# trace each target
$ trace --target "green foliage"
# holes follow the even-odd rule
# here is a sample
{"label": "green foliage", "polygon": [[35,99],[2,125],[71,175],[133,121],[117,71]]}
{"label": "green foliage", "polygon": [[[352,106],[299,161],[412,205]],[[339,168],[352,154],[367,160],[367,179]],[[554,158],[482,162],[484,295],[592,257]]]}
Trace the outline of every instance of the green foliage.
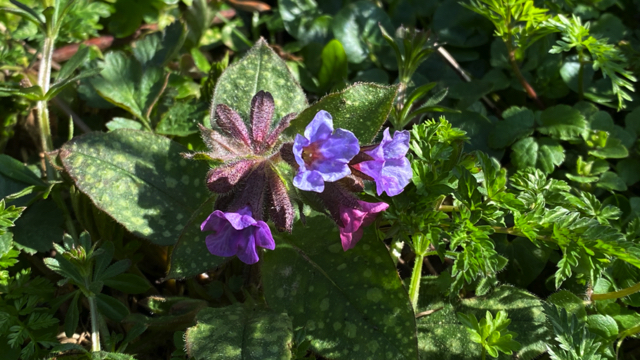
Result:
{"label": "green foliage", "polygon": [[[0,112],[0,248],[0,353],[3,360],[56,358],[129,360],[139,358],[428,359],[480,359],[488,353],[501,359],[624,359],[635,353],[635,342],[622,340],[640,333],[640,247],[639,147],[640,117],[632,87],[640,69],[635,0],[616,5],[611,1],[588,2],[515,0],[357,1],[328,0],[228,1],[184,0],[0,0]],[[272,125],[291,112],[297,114],[281,141],[287,143],[323,108],[333,114],[334,126],[354,132],[365,150],[379,140],[386,125],[392,135],[409,130],[412,182],[397,196],[378,195],[372,180],[351,186],[359,200],[389,204],[365,230],[357,246],[343,253],[336,227],[301,190],[290,192],[295,220],[293,234],[275,232],[275,251],[259,250],[260,263],[251,266],[208,252],[204,237],[222,235],[202,232],[199,226],[214,208],[223,210],[232,193],[212,198],[204,186],[207,165],[181,158],[186,150],[200,155],[205,146],[196,132],[216,104],[229,104],[248,124],[251,99],[258,90],[270,91],[276,101]],[[277,145],[267,161],[279,162]],[[445,111],[448,119],[428,120]],[[91,338],[91,349],[78,340]]]}
{"label": "green foliage", "polygon": [[[207,165],[196,162],[189,162],[180,155],[186,149],[166,138],[148,133],[123,129],[104,134],[94,133],[75,139],[64,146],[61,151],[60,156],[65,169],[81,191],[88,195],[97,207],[106,212],[130,231],[157,244],[175,244],[190,216],[206,198],[204,183],[202,179],[207,170]],[[139,159],[132,162],[133,157]]]}
{"label": "green foliage", "polygon": [[[613,93],[617,98],[618,102],[617,106],[619,110],[625,108],[624,101],[633,101],[628,91],[634,92],[633,82],[637,81],[635,76],[629,71],[624,68],[623,64],[625,59],[621,51],[613,45],[608,43],[606,39],[598,39],[590,35],[589,30],[589,23],[583,24],[579,17],[573,15],[570,19],[560,14],[556,18],[547,20],[546,25],[554,28],[561,33],[562,37],[550,51],[552,53],[568,52],[575,48],[577,50],[581,69],[586,61],[592,62],[594,71],[600,69],[606,77],[610,79],[612,86]],[[584,53],[585,49],[591,57],[584,60],[582,59],[588,55]],[[585,96],[590,95],[585,92]],[[583,88],[578,90],[582,92]],[[592,95],[592,98],[598,98]]]}
{"label": "green foliage", "polygon": [[279,314],[263,309],[248,309],[239,304],[224,308],[207,308],[199,312],[197,317],[198,325],[187,330],[186,335],[186,348],[190,358],[198,359],[227,359],[231,360],[240,359],[278,359],[287,360],[292,358],[290,349],[293,331],[290,318],[285,314]]}
{"label": "green foliage", "polygon": [[0,199],[0,236],[5,235],[7,231],[7,228],[15,226],[15,222],[20,216],[25,208],[23,207],[16,208],[15,206],[6,207],[5,199]]}
{"label": "green foliage", "polygon": [[397,86],[383,86],[365,83],[360,83],[351,86],[337,93],[327,95],[314,104],[308,107],[295,118],[287,130],[288,134],[303,133],[306,126],[320,110],[325,110],[332,114],[335,128],[346,128],[353,132],[363,145],[372,142],[386,120],[394,100],[397,90]]}
{"label": "green foliage", "polygon": [[291,235],[279,234],[276,250],[264,254],[264,261],[262,269],[266,301],[275,312],[287,312],[292,319],[293,328],[303,332],[311,343],[311,350],[323,356],[335,359],[352,359],[354,355],[365,358],[413,359],[417,356],[414,315],[406,291],[402,285],[384,244],[376,239],[371,229],[367,229],[357,247],[346,252],[342,250],[337,229],[328,219],[320,215],[307,218],[307,227],[297,225]]}
{"label": "green foliage", "polygon": [[551,32],[551,30],[541,25],[550,17],[547,13],[547,9],[535,7],[533,0],[471,0],[470,4],[461,3],[463,6],[485,17],[491,21],[495,27],[495,35],[499,37],[506,43],[513,43],[522,52],[543,36]]}
{"label": "green foliage", "polygon": [[275,115],[272,122],[278,121],[287,114],[300,112],[306,107],[307,103],[305,95],[291,74],[285,63],[276,55],[263,39],[260,39],[241,61],[230,66],[220,77],[217,81],[212,101],[212,109],[219,104],[225,104],[236,111],[247,122],[249,118],[251,99],[258,91],[263,90],[272,94],[275,105]]}
{"label": "green foliage", "polygon": [[186,35],[183,24],[176,22],[167,28],[164,34],[157,33],[149,36],[137,42],[134,52],[134,59],[119,52],[115,52],[107,54],[100,77],[92,79],[91,83],[97,93],[109,102],[124,109],[138,119],[146,129],[151,130],[155,125],[152,119],[152,112],[160,99],[167,86],[169,78],[162,66],[174,57],[184,41]]}
{"label": "green foliage", "polygon": [[347,64],[347,57],[344,49],[338,40],[334,39],[327,44],[323,49],[322,54],[322,65],[318,74],[319,85],[318,86],[319,92],[325,92],[331,88],[335,84],[343,83],[347,78],[348,65]]}
{"label": "green foliage", "polygon": [[[565,309],[550,305],[544,305],[544,312],[551,324],[553,330],[555,343],[547,347],[551,359],[556,360],[596,360],[608,358],[613,354],[606,352],[608,348],[601,346],[600,337],[591,333],[584,322],[580,323],[575,315],[569,316]],[[600,326],[594,326],[595,329]]]}
{"label": "green foliage", "polygon": [[344,46],[347,56],[348,61],[352,63],[360,63],[368,59],[380,63],[387,68],[393,69],[395,66],[393,58],[389,52],[389,48],[384,40],[379,26],[385,28],[386,32],[391,32],[392,26],[391,22],[387,14],[379,7],[368,1],[361,0],[349,4],[341,9],[335,16],[332,22],[332,30],[335,37]]}
{"label": "green foliage", "polygon": [[54,315],[56,308],[52,308],[42,305],[47,304],[53,304],[55,287],[47,280],[40,277],[33,277],[29,268],[15,271],[11,275],[8,270],[17,263],[18,251],[13,248],[11,239],[5,235],[0,235],[0,338],[1,346],[8,346],[4,351],[6,355],[16,359],[36,359],[45,356],[48,352],[47,348],[51,348],[56,342],[57,326],[59,321]]}
{"label": "green foliage", "polygon": [[500,352],[510,355],[515,351],[519,350],[520,344],[516,341],[512,339],[518,334],[506,330],[511,321],[505,311],[498,311],[494,320],[490,311],[487,311],[485,317],[478,321],[474,314],[468,315],[461,313],[457,313],[458,318],[462,324],[466,327],[472,341],[479,344],[483,347],[483,351],[487,353],[492,357],[497,358]]}
{"label": "green foliage", "polygon": [[167,276],[169,278],[174,278],[178,279],[192,277],[219,266],[229,259],[218,257],[206,251],[205,239],[208,234],[201,231],[200,226],[205,219],[209,216],[213,208],[215,197],[212,197],[202,204],[185,226],[172,252],[171,257],[170,269]]}
{"label": "green foliage", "polygon": [[[474,327],[471,318],[485,317],[486,313],[508,313],[512,323],[510,327],[513,332],[509,331],[497,333],[493,332],[495,339],[488,335],[485,341],[496,341],[501,344],[493,348],[497,357],[499,348],[515,352],[519,358],[532,359],[545,351],[544,343],[549,333],[544,326],[546,320],[542,312],[542,303],[539,299],[523,290],[507,286],[499,287],[487,295],[450,303],[442,295],[445,273],[438,278],[425,276],[421,289],[420,312],[418,316],[419,344],[421,359],[480,359],[482,347],[475,345],[487,332],[491,333],[491,326],[486,318],[479,323],[486,322],[486,326],[478,324],[477,331],[471,330],[470,325]],[[519,334],[520,346],[512,339],[514,333]],[[490,324],[506,324],[495,318]],[[504,359],[511,358],[504,355],[499,356]],[[464,318],[459,317],[462,312]]]}

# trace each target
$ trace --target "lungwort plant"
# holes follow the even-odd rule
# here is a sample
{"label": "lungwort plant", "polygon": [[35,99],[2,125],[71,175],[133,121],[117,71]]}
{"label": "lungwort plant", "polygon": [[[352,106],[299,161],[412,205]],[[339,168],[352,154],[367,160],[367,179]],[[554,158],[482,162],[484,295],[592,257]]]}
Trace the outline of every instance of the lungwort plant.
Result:
{"label": "lungwort plant", "polygon": [[640,52],[635,0],[587,2],[535,2],[531,0],[328,1],[82,0],[0,1],[0,76],[4,80],[0,90],[0,156],[0,352],[2,359],[201,359],[394,359],[632,359],[638,356],[640,289],[640,151],[640,112],[634,91]]}

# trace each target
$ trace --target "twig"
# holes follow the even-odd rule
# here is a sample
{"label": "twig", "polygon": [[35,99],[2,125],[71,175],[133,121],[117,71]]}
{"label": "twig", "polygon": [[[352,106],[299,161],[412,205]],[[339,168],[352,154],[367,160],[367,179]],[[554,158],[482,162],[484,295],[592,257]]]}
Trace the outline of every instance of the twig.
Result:
{"label": "twig", "polygon": [[[458,74],[461,78],[467,82],[471,82],[472,80],[470,76],[466,72],[453,57],[444,47],[437,44],[433,45],[437,47],[437,51]],[[500,117],[501,117],[502,112],[493,101],[486,96],[483,96],[481,99],[489,108]]]}
{"label": "twig", "polygon": [[65,113],[72,118],[74,124],[80,128],[83,133],[88,133],[94,131],[90,127],[86,125],[83,121],[68,105],[65,101],[57,97],[53,98],[53,103],[61,109]]}
{"label": "twig", "polygon": [[439,308],[434,309],[421,312],[415,315],[415,319],[426,316],[441,310],[443,309],[443,307],[439,307]]}

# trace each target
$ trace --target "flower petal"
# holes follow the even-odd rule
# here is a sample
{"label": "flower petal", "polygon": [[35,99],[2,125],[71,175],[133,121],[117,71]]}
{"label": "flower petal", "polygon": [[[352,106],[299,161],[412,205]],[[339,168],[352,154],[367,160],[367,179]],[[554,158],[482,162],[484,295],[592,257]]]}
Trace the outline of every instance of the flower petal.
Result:
{"label": "flower petal", "polygon": [[315,142],[321,140],[327,139],[332,134],[333,130],[333,125],[332,116],[326,111],[320,110],[313,119],[307,126],[304,133],[305,137],[311,142]]}
{"label": "flower petal", "polygon": [[[404,157],[407,153],[409,149],[409,145],[410,137],[409,131],[405,130],[395,132],[393,138],[389,141],[383,141],[381,144],[383,148],[385,160],[394,159],[398,159]],[[389,131],[388,127],[385,131],[385,140]]]}
{"label": "flower petal", "polygon": [[256,224],[256,220],[250,215],[244,215],[239,213],[229,212],[224,213],[225,218],[229,223],[235,230],[242,230],[246,228]]}
{"label": "flower petal", "polygon": [[362,207],[367,213],[363,221],[363,227],[371,225],[377,216],[377,214],[388,209],[389,205],[383,202],[375,203],[370,203],[362,201],[358,201]]}
{"label": "flower petal", "polygon": [[336,129],[334,133],[325,141],[321,143],[318,149],[324,158],[340,160],[346,164],[359,153],[360,149],[358,140],[352,132],[342,129]]}
{"label": "flower petal", "polygon": [[216,231],[218,232],[223,230],[226,220],[222,211],[216,210],[208,216],[205,220],[201,225],[201,231]]}
{"label": "flower petal", "polygon": [[236,256],[243,262],[247,264],[253,264],[258,262],[259,258],[256,249],[255,228],[251,227],[253,228],[243,230],[240,235],[246,239],[246,242],[240,244]]}
{"label": "flower petal", "polygon": [[342,242],[343,251],[346,251],[355,247],[355,246],[361,239],[363,235],[363,229],[361,228],[354,232],[344,232],[341,228],[340,234],[341,244]]}
{"label": "flower petal", "polygon": [[[355,165],[354,167],[358,170],[374,179],[376,182],[382,175],[382,171],[384,162],[375,160],[371,161],[366,161]],[[382,194],[380,192],[378,195]]]}
{"label": "flower petal", "polygon": [[410,182],[412,178],[412,169],[409,160],[405,157],[400,157],[402,158],[387,160],[382,169],[381,177],[386,184],[383,189],[376,183],[379,196],[382,192],[382,190],[386,191],[387,195],[392,196],[399,195]]}
{"label": "flower petal", "polygon": [[293,144],[293,148],[292,148],[296,163],[304,170],[306,168],[305,163],[302,157],[303,149],[310,144],[310,141],[306,138],[297,133]]}
{"label": "flower petal", "polygon": [[302,190],[308,191],[312,191],[320,193],[324,190],[324,180],[320,172],[311,170],[306,170],[298,172],[293,181],[294,186]]}
{"label": "flower petal", "polygon": [[345,162],[338,160],[328,159],[325,159],[314,162],[311,170],[319,172],[324,180],[328,182],[333,182],[341,179],[351,174],[351,172],[348,166]]}
{"label": "flower petal", "polygon": [[275,250],[275,243],[269,227],[265,222],[259,221],[254,229],[255,232],[256,246],[271,250]]}
{"label": "flower petal", "polygon": [[217,256],[226,257],[232,256],[236,254],[239,246],[239,241],[243,240],[237,236],[237,231],[232,228],[233,227],[228,226],[225,230],[214,234],[207,235],[205,239],[206,246],[210,253]]}

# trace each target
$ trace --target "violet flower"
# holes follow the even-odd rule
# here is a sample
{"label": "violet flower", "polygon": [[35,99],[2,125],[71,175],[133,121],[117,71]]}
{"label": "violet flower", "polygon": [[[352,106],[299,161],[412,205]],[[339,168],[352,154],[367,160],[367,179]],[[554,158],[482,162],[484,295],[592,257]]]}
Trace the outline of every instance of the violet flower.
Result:
{"label": "violet flower", "polygon": [[409,161],[406,157],[409,147],[409,142],[410,136],[408,131],[396,131],[392,139],[389,133],[388,127],[384,132],[382,142],[377,146],[370,150],[362,151],[374,159],[350,165],[352,168],[368,176],[374,180],[376,184],[377,193],[379,196],[386,191],[387,195],[392,196],[399,195],[412,179],[412,169]]}
{"label": "violet flower", "polygon": [[211,254],[223,257],[229,257],[235,255],[242,261],[247,264],[255,264],[259,259],[256,248],[257,246],[271,250],[275,250],[275,243],[268,225],[264,221],[260,221],[253,218],[249,205],[235,212],[224,212],[216,209],[201,225],[201,231],[214,231],[214,233],[206,236],[206,246]]}
{"label": "violet flower", "polygon": [[344,206],[340,206],[340,216],[343,225],[339,226],[341,243],[344,251],[346,251],[354,247],[363,235],[363,228],[372,224],[374,221],[378,213],[386,210],[390,206],[383,202],[373,203],[357,200],[357,202],[360,208],[353,208]]}
{"label": "violet flower", "polygon": [[317,195],[322,202],[337,225],[340,231],[340,237],[344,251],[353,248],[363,236],[363,228],[372,224],[378,213],[386,210],[389,205],[383,202],[375,203],[371,203],[363,201],[356,197],[348,188],[348,186],[358,186],[348,178],[332,183],[327,183],[324,192]]}
{"label": "violet flower", "polygon": [[351,174],[348,163],[359,151],[358,140],[352,132],[340,128],[334,131],[332,117],[328,112],[321,110],[315,116],[305,129],[304,136],[297,134],[293,145],[293,153],[296,162],[299,166],[298,172],[293,181],[294,186],[302,190],[320,192],[324,191],[324,182],[334,182]]}

